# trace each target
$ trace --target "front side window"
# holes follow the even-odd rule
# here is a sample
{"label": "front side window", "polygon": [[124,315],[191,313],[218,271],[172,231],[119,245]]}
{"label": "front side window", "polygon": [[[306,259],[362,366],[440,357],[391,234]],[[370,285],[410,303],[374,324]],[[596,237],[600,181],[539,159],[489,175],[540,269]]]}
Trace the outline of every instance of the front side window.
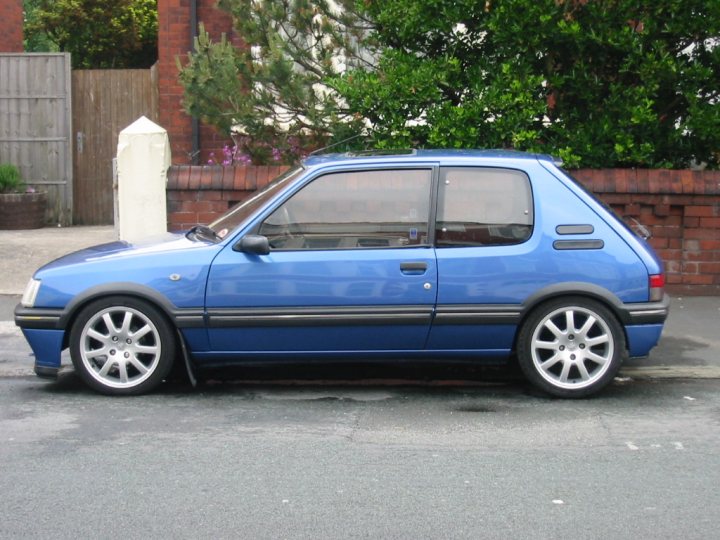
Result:
{"label": "front side window", "polygon": [[436,243],[438,247],[477,246],[489,246],[519,244],[527,240],[532,233],[533,219],[533,203],[529,179],[524,173],[514,170],[487,168],[441,168],[436,231]]}
{"label": "front side window", "polygon": [[258,232],[268,237],[272,249],[292,250],[376,248],[416,246],[428,243],[428,225],[432,176],[430,169],[397,169],[389,170],[340,172],[323,175],[310,183],[275,210],[263,223]]}

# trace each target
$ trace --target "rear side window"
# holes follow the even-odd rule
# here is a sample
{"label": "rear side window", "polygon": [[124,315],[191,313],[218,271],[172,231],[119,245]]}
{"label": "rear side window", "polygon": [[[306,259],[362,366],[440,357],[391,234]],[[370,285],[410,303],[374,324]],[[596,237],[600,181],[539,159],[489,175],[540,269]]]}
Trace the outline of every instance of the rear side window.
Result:
{"label": "rear side window", "polygon": [[436,242],[438,247],[489,246],[518,244],[527,240],[531,235],[533,226],[533,204],[530,183],[526,174],[515,170],[491,168],[463,168],[441,168],[436,229]]}

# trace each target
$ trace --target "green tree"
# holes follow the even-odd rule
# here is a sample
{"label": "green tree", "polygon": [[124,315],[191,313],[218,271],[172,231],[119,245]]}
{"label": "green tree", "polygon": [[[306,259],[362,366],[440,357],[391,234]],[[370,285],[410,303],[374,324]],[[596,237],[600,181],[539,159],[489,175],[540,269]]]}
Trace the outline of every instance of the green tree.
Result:
{"label": "green tree", "polygon": [[72,53],[73,68],[148,68],[157,60],[157,0],[25,0],[25,24],[26,50],[31,52],[52,51],[63,51]]}
{"label": "green tree", "polygon": [[328,83],[346,69],[358,67],[372,68],[368,36],[369,24],[359,16],[352,0],[262,0],[220,0],[219,6],[232,14],[235,32],[247,47],[234,47],[224,36],[218,41],[213,42],[202,27],[193,52],[183,67],[179,61],[180,80],[185,89],[184,106],[188,113],[202,119],[228,135],[233,130],[241,135],[234,137],[241,147],[257,161],[267,160],[272,147],[291,155],[298,145],[306,148],[319,146],[334,138],[339,140],[359,130],[361,118],[353,113]]}
{"label": "green tree", "polygon": [[701,0],[562,0],[485,0],[367,0],[362,15],[376,23],[375,39],[384,46],[376,70],[352,69],[333,82],[350,109],[368,118],[375,127],[378,146],[505,147],[559,154],[571,166],[604,167],[610,166],[685,167],[694,160],[717,166],[720,149],[720,3]]}
{"label": "green tree", "polygon": [[214,43],[203,32],[179,77],[185,87],[185,108],[226,132],[239,125],[248,136],[242,140],[259,160],[268,144],[306,136],[314,146],[371,128],[371,143],[378,147],[510,148],[550,153],[563,158],[568,166],[605,167],[617,166],[684,167],[699,161],[717,168],[720,149],[720,3],[701,0],[301,0],[220,0],[220,5],[232,14],[237,35],[247,46],[236,48],[224,39]]}

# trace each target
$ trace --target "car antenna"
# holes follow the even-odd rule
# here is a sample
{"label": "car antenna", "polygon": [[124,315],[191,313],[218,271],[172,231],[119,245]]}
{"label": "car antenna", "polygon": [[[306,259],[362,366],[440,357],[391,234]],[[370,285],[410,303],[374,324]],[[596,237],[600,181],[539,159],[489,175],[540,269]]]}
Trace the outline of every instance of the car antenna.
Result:
{"label": "car antenna", "polygon": [[313,151],[308,154],[308,157],[322,153],[327,150],[334,147],[339,145],[350,141],[363,136],[363,133],[359,133],[357,134],[342,140],[320,148]]}

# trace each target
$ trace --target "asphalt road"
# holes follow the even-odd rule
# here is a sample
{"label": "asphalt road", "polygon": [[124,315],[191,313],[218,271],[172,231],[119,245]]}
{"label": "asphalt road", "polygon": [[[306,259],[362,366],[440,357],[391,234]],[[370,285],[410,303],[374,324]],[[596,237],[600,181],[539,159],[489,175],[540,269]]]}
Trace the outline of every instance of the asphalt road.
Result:
{"label": "asphalt road", "polygon": [[662,341],[648,359],[629,362],[618,380],[596,398],[580,401],[551,400],[523,384],[513,370],[479,370],[471,366],[301,366],[247,369],[221,374],[196,390],[182,382],[166,383],[155,395],[115,400],[87,391],[70,368],[54,383],[34,378],[29,347],[10,319],[18,297],[0,295],[0,538],[308,538],[543,538],[554,539],[615,538],[715,538],[720,524],[720,343],[716,332],[720,306],[715,298],[676,299]]}
{"label": "asphalt road", "polygon": [[26,376],[3,376],[0,385],[0,538],[84,538],[517,538],[714,538],[718,532],[720,500],[720,380],[617,381],[598,398],[580,401],[551,400],[518,383],[441,387],[372,386],[209,384],[193,392],[184,384],[167,385],[158,393],[138,398],[116,399],[94,395],[71,372],[52,384]]}

